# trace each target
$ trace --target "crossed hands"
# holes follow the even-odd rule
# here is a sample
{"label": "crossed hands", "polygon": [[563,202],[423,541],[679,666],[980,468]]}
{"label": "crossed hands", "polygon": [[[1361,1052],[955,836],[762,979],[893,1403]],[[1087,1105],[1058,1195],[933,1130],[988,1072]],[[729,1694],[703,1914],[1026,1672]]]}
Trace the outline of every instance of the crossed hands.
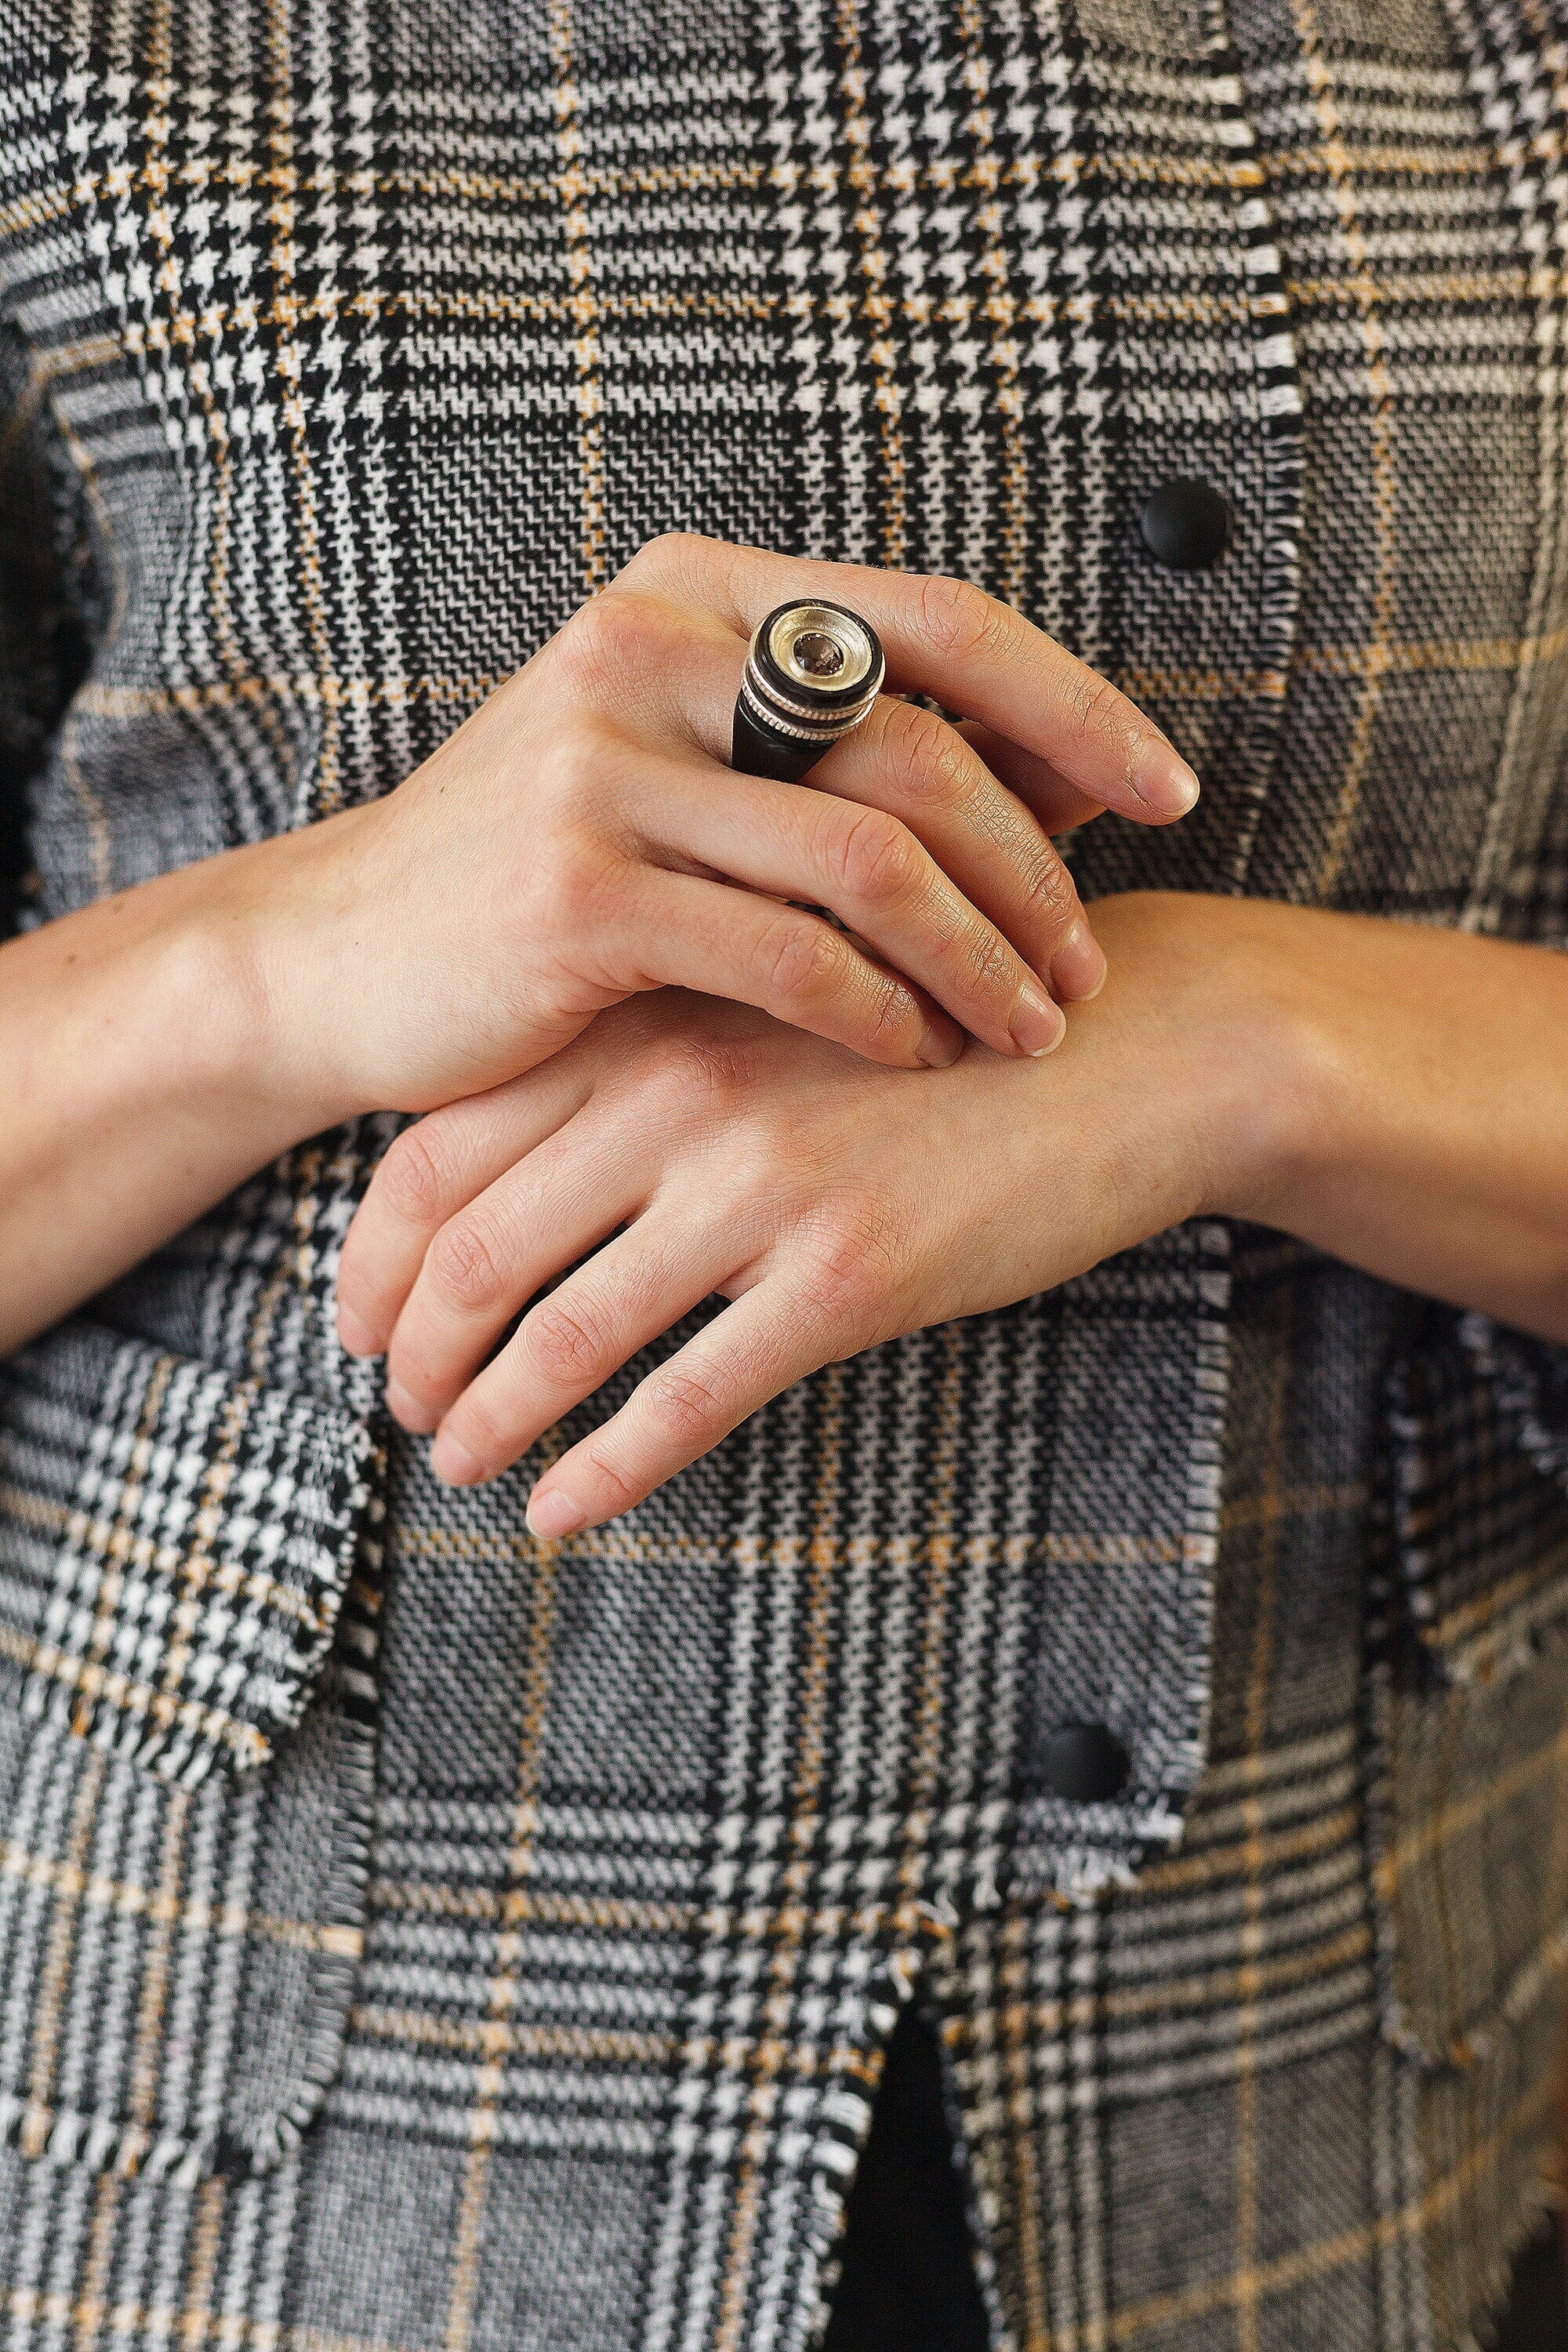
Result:
{"label": "crossed hands", "polygon": [[[352,1353],[386,1353],[388,1408],[407,1430],[435,1433],[433,1466],[457,1485],[494,1477],[637,1352],[714,1294],[729,1302],[534,1486],[529,1525],[548,1538],[606,1519],[639,1500],[781,1390],[823,1365],[916,1328],[1014,1302],[1245,1188],[1247,1122],[1238,976],[1251,943],[1232,903],[1148,893],[1099,903],[1096,938],[1050,837],[1113,806],[1138,822],[1166,823],[1192,805],[1196,782],[1135,707],[1014,612],[956,583],[799,562],[683,537],[652,543],[396,792],[360,815],[355,857],[384,908],[415,871],[450,877],[447,958],[419,1020],[386,1024],[368,1097],[426,1112],[388,1151],[353,1223],[339,1275],[340,1334]],[[866,613],[885,643],[890,691],[800,786],[738,777],[723,762],[749,629],[773,604],[826,594]],[[951,726],[900,692],[970,714]],[[408,947],[389,924],[387,961]]]}

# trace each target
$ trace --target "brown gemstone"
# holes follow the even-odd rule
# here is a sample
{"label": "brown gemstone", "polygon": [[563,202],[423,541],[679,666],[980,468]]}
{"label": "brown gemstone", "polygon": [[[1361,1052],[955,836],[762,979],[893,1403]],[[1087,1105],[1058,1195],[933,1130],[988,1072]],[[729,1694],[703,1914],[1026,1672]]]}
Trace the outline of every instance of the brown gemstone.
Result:
{"label": "brown gemstone", "polygon": [[792,648],[795,663],[801,671],[811,677],[830,677],[837,675],[844,667],[843,648],[826,631],[805,631],[795,640]]}

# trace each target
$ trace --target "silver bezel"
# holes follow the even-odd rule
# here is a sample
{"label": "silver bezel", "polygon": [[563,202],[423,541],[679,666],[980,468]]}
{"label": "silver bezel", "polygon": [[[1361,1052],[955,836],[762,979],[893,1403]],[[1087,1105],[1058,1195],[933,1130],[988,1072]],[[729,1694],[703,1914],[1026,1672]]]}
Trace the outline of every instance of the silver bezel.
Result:
{"label": "silver bezel", "polygon": [[[870,678],[874,665],[873,640],[858,619],[832,606],[806,602],[790,607],[774,616],[767,633],[766,650],[778,669],[808,698],[821,685],[830,685],[837,696]],[[799,663],[797,648],[805,638],[815,635],[826,638],[843,656],[840,667],[823,681]]]}
{"label": "silver bezel", "polygon": [[[856,617],[829,606],[806,600],[758,624],[748,650],[741,694],[755,723],[792,740],[826,748],[866,718],[880,689],[886,669],[874,636]],[[837,673],[831,681],[834,702],[825,709],[817,682],[793,661],[793,646],[809,634],[825,634],[845,649],[848,671]],[[798,695],[783,691],[773,677],[763,671],[759,660],[765,653],[799,688]],[[865,679],[865,692],[847,703],[842,698],[846,688]]]}

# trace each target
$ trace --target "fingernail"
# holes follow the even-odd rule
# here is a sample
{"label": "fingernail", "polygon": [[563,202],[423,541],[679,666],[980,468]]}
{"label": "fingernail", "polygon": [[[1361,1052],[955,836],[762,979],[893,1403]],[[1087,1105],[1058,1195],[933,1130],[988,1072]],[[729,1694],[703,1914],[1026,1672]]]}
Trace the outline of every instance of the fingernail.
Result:
{"label": "fingernail", "polygon": [[923,1034],[917,1048],[917,1057],[922,1066],[931,1068],[945,1068],[956,1062],[963,1049],[963,1035],[957,1030],[928,1028]]}
{"label": "fingernail", "polygon": [[1180,816],[1188,813],[1199,798],[1200,787],[1195,772],[1173,751],[1158,743],[1149,743],[1139,760],[1132,780],[1134,791],[1151,810],[1163,816]]}
{"label": "fingernail", "polygon": [[337,1328],[340,1343],[347,1353],[356,1357],[371,1357],[380,1352],[378,1342],[369,1327],[351,1310],[340,1306],[337,1314]]}
{"label": "fingernail", "polygon": [[386,1381],[385,1398],[388,1410],[403,1428],[414,1434],[425,1434],[436,1427],[439,1415],[419,1402],[393,1377]]}
{"label": "fingernail", "polygon": [[1049,971],[1056,994],[1080,1001],[1094,997],[1104,984],[1108,967],[1103,950],[1085,922],[1076,922],[1053,958]]}
{"label": "fingernail", "polygon": [[438,1433],[431,1449],[431,1464],[438,1477],[449,1485],[464,1486],[479,1482],[482,1476],[481,1465],[461,1443],[444,1431]]}
{"label": "fingernail", "polygon": [[583,1526],[586,1516],[578,1504],[562,1488],[558,1486],[541,1493],[537,1487],[530,1497],[526,1510],[526,1522],[531,1532],[542,1540],[552,1540],[568,1535]]}
{"label": "fingernail", "polygon": [[1060,1043],[1066,1028],[1065,1018],[1058,1005],[1033,982],[1026,982],[1020,991],[1008,1024],[1013,1041],[1022,1053],[1037,1058],[1050,1052]]}

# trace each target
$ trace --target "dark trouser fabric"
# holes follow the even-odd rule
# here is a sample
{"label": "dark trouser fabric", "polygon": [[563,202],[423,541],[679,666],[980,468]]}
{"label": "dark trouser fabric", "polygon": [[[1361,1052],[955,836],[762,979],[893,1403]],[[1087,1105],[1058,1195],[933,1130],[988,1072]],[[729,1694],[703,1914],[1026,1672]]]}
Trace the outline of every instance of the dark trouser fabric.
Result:
{"label": "dark trouser fabric", "polygon": [[911,2002],[904,2008],[889,2042],[868,2141],[848,2200],[839,2276],[823,2343],[827,2352],[986,2352],[990,2335],[971,2255],[963,2177],[953,2158],[952,2137],[943,2106],[940,2053],[932,2026]]}
{"label": "dark trouser fabric", "polygon": [[1562,2238],[1554,2226],[1541,2233],[1522,2253],[1515,2273],[1513,2298],[1497,2341],[1496,2352],[1562,2352],[1568,2344],[1568,2279]]}
{"label": "dark trouser fabric", "polygon": [[[964,2189],[943,2104],[940,2051],[930,2022],[910,2004],[904,2009],[889,2042],[870,2133],[848,2202],[840,2271],[821,2352],[986,2352],[989,2332],[973,2267],[964,2206]],[[1497,2339],[1496,2352],[1563,2352],[1568,2346],[1568,2271],[1557,2229],[1550,2227],[1525,2249],[1518,2263],[1511,2303]]]}

